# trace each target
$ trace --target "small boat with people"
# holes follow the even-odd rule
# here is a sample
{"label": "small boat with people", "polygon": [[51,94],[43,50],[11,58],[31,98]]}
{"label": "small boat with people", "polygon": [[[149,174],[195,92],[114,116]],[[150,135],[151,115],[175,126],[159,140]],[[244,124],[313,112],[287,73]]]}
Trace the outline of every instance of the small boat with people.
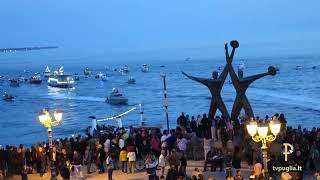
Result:
{"label": "small boat with people", "polygon": [[103,76],[102,72],[98,72],[100,73],[96,74],[95,78],[98,79],[99,79]]}
{"label": "small boat with people", "polygon": [[51,72],[51,71],[48,66],[47,66],[44,72],[43,73],[44,77],[48,78],[49,77],[52,75]]}
{"label": "small boat with people", "polygon": [[149,66],[147,64],[143,64],[141,67],[141,71],[144,72],[148,72],[149,70]]}
{"label": "small boat with people", "polygon": [[130,76],[128,80],[128,84],[135,84],[136,82],[136,81],[133,76]]}
{"label": "small boat with people", "polygon": [[84,72],[84,75],[87,76],[91,75],[92,71],[87,67],[86,67],[83,72]]}
{"label": "small boat with people", "polygon": [[102,73],[102,72],[99,73],[94,77],[103,81],[107,81],[108,79],[107,75]]}
{"label": "small boat with people", "polygon": [[106,102],[110,104],[117,105],[124,105],[128,103],[128,98],[126,97],[121,93],[120,92],[117,88],[113,88],[112,91],[108,97],[106,97]]}
{"label": "small boat with people", "polygon": [[15,97],[13,95],[9,94],[6,92],[5,91],[2,97],[2,100],[11,102],[14,101]]}
{"label": "small boat with people", "polygon": [[55,71],[53,75],[49,77],[47,83],[48,81],[48,86],[52,87],[63,88],[73,88],[75,84],[75,83],[74,79],[72,75],[64,74],[64,71],[62,66],[59,70],[60,71]]}
{"label": "small boat with people", "polygon": [[128,65],[124,65],[124,67],[120,68],[119,71],[122,75],[128,74],[130,72],[129,69]]}
{"label": "small boat with people", "polygon": [[42,82],[42,81],[41,77],[39,73],[36,73],[35,75],[31,77],[29,81],[31,85],[32,84],[41,84]]}

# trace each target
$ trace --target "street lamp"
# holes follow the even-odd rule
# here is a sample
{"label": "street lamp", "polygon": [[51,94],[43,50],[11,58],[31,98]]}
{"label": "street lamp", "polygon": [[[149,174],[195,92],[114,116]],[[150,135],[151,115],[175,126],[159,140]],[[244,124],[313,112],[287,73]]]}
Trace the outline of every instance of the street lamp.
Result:
{"label": "street lamp", "polygon": [[57,180],[56,168],[54,163],[53,156],[52,136],[52,126],[57,126],[59,125],[61,121],[63,116],[63,112],[58,110],[57,109],[54,113],[54,120],[47,109],[43,109],[39,114],[38,116],[39,120],[43,126],[47,128],[48,132],[48,138],[49,148],[50,158],[51,176],[51,180]]}
{"label": "street lamp", "polygon": [[170,130],[169,125],[169,121],[168,106],[169,105],[168,100],[167,92],[166,83],[166,70],[164,65],[163,65],[161,66],[160,67],[160,75],[163,79],[164,92],[164,96],[163,105],[165,109],[166,113],[167,128],[168,132]]}
{"label": "street lamp", "polygon": [[[267,164],[267,141],[270,142],[274,141],[279,133],[280,132],[281,124],[274,116],[269,122],[269,126],[266,122],[259,123],[259,124],[251,118],[249,124],[246,125],[248,133],[252,137],[253,141],[258,142],[262,141],[262,148],[261,146],[263,158],[263,164],[265,173],[269,172],[268,171]],[[271,132],[268,136],[269,128]]]}

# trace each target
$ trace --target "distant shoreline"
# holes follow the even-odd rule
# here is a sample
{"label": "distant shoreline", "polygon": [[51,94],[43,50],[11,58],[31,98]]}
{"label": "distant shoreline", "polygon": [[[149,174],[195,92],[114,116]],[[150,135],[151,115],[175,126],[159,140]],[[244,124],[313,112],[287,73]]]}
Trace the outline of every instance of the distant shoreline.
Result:
{"label": "distant shoreline", "polygon": [[57,46],[46,46],[42,47],[30,47],[14,48],[0,48],[0,52],[9,52],[24,51],[38,50],[49,49],[55,49],[59,47]]}

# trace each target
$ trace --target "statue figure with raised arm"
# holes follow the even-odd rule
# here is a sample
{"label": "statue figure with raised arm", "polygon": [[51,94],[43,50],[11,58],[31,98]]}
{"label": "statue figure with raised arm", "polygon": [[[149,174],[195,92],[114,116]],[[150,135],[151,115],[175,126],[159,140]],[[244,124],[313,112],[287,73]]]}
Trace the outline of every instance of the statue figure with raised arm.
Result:
{"label": "statue figure with raised arm", "polygon": [[235,100],[233,106],[231,114],[231,120],[236,120],[240,113],[242,108],[244,108],[245,114],[249,117],[255,117],[251,106],[247,97],[245,93],[248,88],[255,80],[259,79],[268,75],[272,75],[272,76],[276,75],[276,68],[272,66],[269,67],[267,72],[254,75],[246,77],[243,77],[244,71],[243,73],[243,69],[238,69],[238,76],[235,72],[233,67],[232,66],[232,62],[235,50],[235,49],[239,47],[239,45],[238,41],[231,41],[232,52],[230,56],[229,55],[228,50],[228,46],[226,43],[225,46],[226,57],[227,63],[228,71],[230,74],[231,79],[236,91],[237,95]]}
{"label": "statue figure with raised arm", "polygon": [[215,115],[217,110],[219,109],[219,110],[223,116],[229,119],[230,119],[230,116],[221,96],[221,91],[225,81],[228,74],[228,68],[229,67],[225,66],[221,74],[219,75],[217,71],[213,71],[212,76],[212,78],[206,78],[194,77],[189,75],[182,71],[182,73],[190,79],[191,79],[200,83],[206,86],[207,86],[210,91],[212,97],[211,100],[210,107],[208,115],[208,117],[211,121],[213,119]]}

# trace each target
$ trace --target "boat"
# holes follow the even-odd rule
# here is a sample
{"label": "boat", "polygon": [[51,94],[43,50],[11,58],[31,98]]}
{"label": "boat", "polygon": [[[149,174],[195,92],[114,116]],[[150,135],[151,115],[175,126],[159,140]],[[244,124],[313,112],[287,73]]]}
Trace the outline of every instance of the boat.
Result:
{"label": "boat", "polygon": [[9,79],[10,83],[10,86],[15,87],[19,87],[20,85],[19,81],[20,83],[19,79]]}
{"label": "boat", "polygon": [[126,64],[125,66],[119,69],[119,72],[123,75],[130,73],[129,72],[129,68]]}
{"label": "boat", "polygon": [[136,83],[136,79],[135,81],[134,77],[131,76],[128,80],[128,83],[131,84],[135,84]]}
{"label": "boat", "polygon": [[46,77],[47,78],[52,75],[51,72],[51,71],[48,66],[47,66],[44,72],[43,71],[44,77]]}
{"label": "boat", "polygon": [[42,82],[42,80],[40,74],[36,73],[38,74],[35,74],[35,75],[31,77],[29,81],[30,81],[30,84],[41,84]]}
{"label": "boat", "polygon": [[63,67],[62,67],[58,70],[60,71],[55,71],[53,75],[49,77],[47,83],[48,81],[48,86],[52,87],[63,88],[73,88],[75,83],[74,79],[72,75],[64,74],[63,69]]}
{"label": "boat", "polygon": [[120,105],[127,104],[128,102],[128,98],[127,98],[122,94],[121,94],[117,88],[113,88],[111,93],[110,94],[106,99],[106,102],[110,104],[116,105]]}
{"label": "boat", "polygon": [[23,76],[19,76],[18,81],[22,83],[25,82],[27,82],[29,80]]}
{"label": "boat", "polygon": [[2,97],[2,100],[7,101],[14,101],[14,99],[15,99],[13,95],[9,94],[6,92],[5,92]]}
{"label": "boat", "polygon": [[244,62],[240,62],[242,63],[239,63],[238,68],[238,70],[240,70],[244,71],[245,70],[245,66]]}
{"label": "boat", "polygon": [[92,72],[87,66],[84,70],[84,75],[87,76],[91,75]]}
{"label": "boat", "polygon": [[295,70],[296,68],[296,70],[300,70],[304,67],[300,66],[296,66]]}
{"label": "boat", "polygon": [[143,64],[141,67],[141,71],[144,72],[148,72],[149,70],[149,66],[147,64]]}
{"label": "boat", "polygon": [[79,75],[76,73],[73,75],[74,81],[79,81],[80,79]]}
{"label": "boat", "polygon": [[101,78],[102,81],[107,81],[108,79],[107,75],[102,75]]}
{"label": "boat", "polygon": [[101,72],[99,73],[95,76],[96,79],[100,79],[103,75]]}

